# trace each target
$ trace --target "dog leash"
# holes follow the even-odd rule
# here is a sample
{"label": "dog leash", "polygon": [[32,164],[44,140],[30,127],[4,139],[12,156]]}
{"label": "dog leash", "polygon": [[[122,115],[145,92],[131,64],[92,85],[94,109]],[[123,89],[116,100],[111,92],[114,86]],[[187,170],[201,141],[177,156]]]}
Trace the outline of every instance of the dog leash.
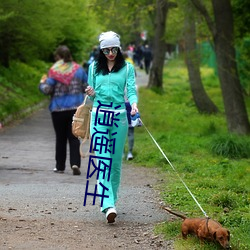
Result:
{"label": "dog leash", "polygon": [[169,164],[176,173],[179,178],[191,196],[198,206],[205,216],[205,217],[209,218],[209,217],[203,209],[197,200],[188,187],[180,176],[175,168],[163,151],[150,132],[142,121],[140,117],[139,119],[140,121],[143,125],[153,141],[160,151]]}

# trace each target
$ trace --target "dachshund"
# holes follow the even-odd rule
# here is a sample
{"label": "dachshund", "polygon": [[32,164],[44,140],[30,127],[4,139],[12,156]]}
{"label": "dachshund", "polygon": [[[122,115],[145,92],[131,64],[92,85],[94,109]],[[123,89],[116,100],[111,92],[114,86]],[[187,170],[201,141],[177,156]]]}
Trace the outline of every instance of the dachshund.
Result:
{"label": "dachshund", "polygon": [[165,207],[163,207],[163,209],[174,215],[183,219],[183,222],[181,228],[182,235],[183,239],[187,239],[187,235],[190,234],[196,235],[200,240],[201,242],[205,240],[218,242],[223,248],[224,249],[231,249],[229,242],[230,240],[230,233],[228,229],[222,227],[220,223],[209,218],[188,218],[184,215],[174,212],[170,209]]}

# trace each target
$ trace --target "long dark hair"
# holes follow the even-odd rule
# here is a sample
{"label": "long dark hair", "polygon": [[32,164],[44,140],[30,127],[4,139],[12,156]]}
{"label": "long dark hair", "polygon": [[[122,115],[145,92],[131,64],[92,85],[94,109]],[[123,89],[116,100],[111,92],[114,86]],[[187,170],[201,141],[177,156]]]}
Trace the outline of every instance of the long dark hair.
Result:
{"label": "long dark hair", "polygon": [[[98,57],[96,65],[96,73],[98,74],[100,73],[104,75],[109,74],[109,71],[107,63],[107,59],[105,55],[103,53],[101,49]],[[126,65],[125,60],[119,48],[117,54],[117,55],[115,59],[115,64],[112,70],[112,72],[117,72]]]}

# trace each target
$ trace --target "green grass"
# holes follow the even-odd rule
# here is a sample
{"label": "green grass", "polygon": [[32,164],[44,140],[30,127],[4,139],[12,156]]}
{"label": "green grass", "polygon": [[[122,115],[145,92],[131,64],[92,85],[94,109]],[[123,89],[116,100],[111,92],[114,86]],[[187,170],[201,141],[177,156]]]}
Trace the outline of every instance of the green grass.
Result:
{"label": "green grass", "polygon": [[[250,149],[250,137],[244,136],[231,135],[227,131],[226,119],[224,115],[224,109],[218,79],[210,68],[201,68],[203,83],[208,94],[221,112],[216,115],[201,115],[197,110],[194,104],[189,86],[187,72],[183,62],[179,60],[173,60],[164,69],[164,94],[158,94],[154,91],[144,88],[139,89],[140,102],[139,108],[143,122],[156,140],[174,167],[174,171],[148,134],[144,127],[136,128],[135,132],[134,165],[159,169],[163,182],[158,184],[155,188],[159,189],[164,203],[173,209],[184,213],[190,217],[202,217],[203,214],[182,183],[180,178],[184,181],[208,215],[221,223],[230,230],[232,249],[250,249],[250,220],[249,207],[250,199],[249,195]],[[191,237],[191,241],[185,242],[179,237],[181,220],[177,220],[157,225],[155,229],[156,233],[162,234],[168,239],[175,239],[175,248],[179,250],[183,249],[218,249],[216,245],[212,243],[205,244],[202,248],[198,240]],[[249,97],[246,101],[249,113],[250,104]]]}
{"label": "green grass", "polygon": [[[221,223],[230,230],[232,250],[243,250],[250,249],[250,217],[249,208],[250,198],[249,194],[250,182],[250,165],[249,152],[250,138],[228,134],[219,82],[212,69],[202,67],[201,72],[204,86],[210,97],[220,110],[218,115],[200,115],[195,106],[189,86],[186,68],[181,60],[173,60],[168,63],[164,70],[164,91],[161,95],[144,87],[139,90],[140,99],[139,108],[143,122],[152,134],[174,167],[174,171],[160,152],[148,134],[144,127],[136,128],[135,132],[134,165],[158,169],[163,181],[154,187],[160,191],[162,200],[173,209],[180,211],[191,217],[201,217],[203,214],[183,185],[180,178],[184,181],[208,215]],[[12,62],[10,69],[0,68],[0,123],[10,115],[18,116],[22,110],[33,106],[46,98],[38,91],[38,84],[41,77],[48,69],[48,65],[41,62],[33,62],[31,66],[16,62]],[[156,226],[155,230],[156,234],[163,234],[166,239],[174,239],[175,249],[181,250],[194,249],[214,250],[218,247],[212,243],[208,243],[201,247],[199,241],[193,237],[184,242],[179,236],[181,220],[177,219],[173,221],[162,223]],[[246,98],[246,105],[250,114],[250,98]]]}
{"label": "green grass", "polygon": [[20,117],[21,111],[33,107],[40,102],[46,98],[39,92],[38,87],[39,82],[42,75],[47,72],[48,68],[47,64],[37,61],[29,65],[19,62],[12,62],[9,69],[3,68],[5,67],[0,67],[0,122],[2,123],[11,115],[16,118]]}

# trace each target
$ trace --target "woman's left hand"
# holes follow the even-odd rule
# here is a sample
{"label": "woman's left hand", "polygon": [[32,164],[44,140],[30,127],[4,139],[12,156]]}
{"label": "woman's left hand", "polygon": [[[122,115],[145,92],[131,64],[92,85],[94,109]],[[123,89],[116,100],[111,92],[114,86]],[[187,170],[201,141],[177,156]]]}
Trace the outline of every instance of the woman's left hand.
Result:
{"label": "woman's left hand", "polygon": [[137,106],[136,102],[135,104],[134,102],[131,106],[131,114],[132,116],[135,115],[138,111],[139,113]]}

